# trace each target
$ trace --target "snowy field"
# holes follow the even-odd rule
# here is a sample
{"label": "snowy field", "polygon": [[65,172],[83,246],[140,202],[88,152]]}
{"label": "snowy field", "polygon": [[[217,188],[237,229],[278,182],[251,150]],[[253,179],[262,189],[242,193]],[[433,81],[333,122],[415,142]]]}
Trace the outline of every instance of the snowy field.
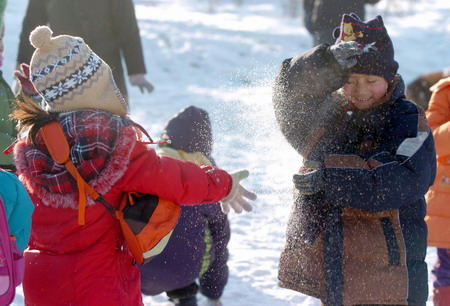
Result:
{"label": "snowy field", "polygon": [[[139,90],[128,86],[131,106],[131,116],[155,137],[159,136],[166,121],[184,106],[193,105],[206,109],[211,115],[215,142],[213,155],[219,166],[230,171],[245,168],[250,170],[251,176],[243,183],[259,195],[252,213],[238,215],[230,213],[232,236],[229,246],[230,254],[230,278],[222,299],[223,305],[252,306],[321,305],[318,300],[277,286],[277,269],[291,203],[291,177],[301,163],[301,159],[285,141],[276,124],[271,103],[271,81],[282,60],[296,55],[311,47],[311,39],[303,25],[301,8],[295,18],[288,17],[285,10],[287,0],[242,0],[239,6],[235,0],[218,0],[213,13],[209,9],[209,0],[134,0],[142,38],[148,74],[157,89],[150,95],[142,95]],[[375,7],[367,6],[367,19],[382,15],[394,44],[400,73],[407,83],[423,73],[450,67],[450,0],[381,0]],[[4,77],[11,84],[21,26],[27,0],[9,0],[6,16]],[[164,294],[156,297],[144,296],[145,305],[169,305]],[[13,305],[23,305],[23,292],[20,286]],[[429,248],[427,258],[430,268],[435,259],[435,248]],[[206,300],[200,296],[200,305]],[[431,292],[428,305],[431,305]]]}

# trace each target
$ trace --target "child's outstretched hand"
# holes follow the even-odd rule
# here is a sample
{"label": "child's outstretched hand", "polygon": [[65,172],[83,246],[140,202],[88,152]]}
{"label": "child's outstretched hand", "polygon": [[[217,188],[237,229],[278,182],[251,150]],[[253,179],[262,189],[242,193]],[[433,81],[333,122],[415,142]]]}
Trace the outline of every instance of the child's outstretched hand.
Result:
{"label": "child's outstretched hand", "polygon": [[343,42],[336,45],[331,45],[330,50],[336,59],[339,64],[344,68],[348,69],[352,67],[357,64],[357,60],[355,57],[362,54],[364,52],[359,47],[358,43],[354,41],[348,42]]}
{"label": "child's outstretched hand", "polygon": [[230,210],[230,205],[236,213],[240,213],[244,210],[248,212],[252,211],[252,207],[249,203],[248,200],[254,201],[257,197],[256,194],[244,188],[240,183],[241,180],[246,178],[250,175],[248,170],[241,170],[229,174],[232,176],[232,188],[228,196],[221,200],[220,203],[223,212],[227,214]]}

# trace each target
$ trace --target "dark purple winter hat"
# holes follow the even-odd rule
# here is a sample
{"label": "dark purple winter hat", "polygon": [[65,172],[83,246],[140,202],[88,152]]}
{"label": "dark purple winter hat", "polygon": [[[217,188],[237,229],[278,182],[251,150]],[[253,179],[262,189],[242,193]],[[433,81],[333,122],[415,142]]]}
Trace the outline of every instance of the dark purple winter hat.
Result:
{"label": "dark purple winter hat", "polygon": [[211,160],[212,142],[212,132],[211,125],[208,113],[203,109],[192,106],[188,106],[180,111],[169,120],[163,132],[162,139],[169,139],[171,142],[170,147],[176,150],[182,150],[189,153],[198,152],[202,153]]}
{"label": "dark purple winter hat", "polygon": [[393,80],[397,72],[399,65],[394,59],[394,50],[392,42],[383,23],[382,17],[378,15],[374,19],[364,22],[355,14],[344,14],[342,20],[340,27],[335,30],[334,37],[337,38],[335,44],[350,41],[356,41],[364,52],[363,54],[357,57],[358,63],[350,69],[351,73],[374,75],[384,77],[389,83]]}

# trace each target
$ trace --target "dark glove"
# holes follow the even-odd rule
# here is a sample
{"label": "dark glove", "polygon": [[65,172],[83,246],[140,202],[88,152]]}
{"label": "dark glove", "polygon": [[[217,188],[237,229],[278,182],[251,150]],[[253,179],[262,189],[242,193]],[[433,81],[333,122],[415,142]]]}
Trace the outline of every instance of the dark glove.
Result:
{"label": "dark glove", "polygon": [[298,174],[294,174],[293,179],[295,186],[299,191],[303,195],[312,195],[317,193],[322,190],[323,186],[323,168],[321,163],[313,161],[305,161],[303,166]]}
{"label": "dark glove", "polygon": [[130,85],[139,87],[141,93],[145,93],[146,90],[149,94],[150,93],[154,90],[154,86],[147,80],[144,74],[135,74],[129,76]]}
{"label": "dark glove", "polygon": [[28,64],[24,63],[20,64],[20,71],[18,70],[14,71],[14,76],[17,80],[20,85],[20,88],[23,92],[24,93],[30,97],[36,96],[39,94],[38,93],[30,79],[30,68]]}
{"label": "dark glove", "polygon": [[330,50],[339,64],[344,68],[348,69],[352,67],[357,64],[357,60],[355,57],[362,54],[364,52],[359,47],[358,43],[354,41],[348,42],[343,42],[336,45],[331,45]]}

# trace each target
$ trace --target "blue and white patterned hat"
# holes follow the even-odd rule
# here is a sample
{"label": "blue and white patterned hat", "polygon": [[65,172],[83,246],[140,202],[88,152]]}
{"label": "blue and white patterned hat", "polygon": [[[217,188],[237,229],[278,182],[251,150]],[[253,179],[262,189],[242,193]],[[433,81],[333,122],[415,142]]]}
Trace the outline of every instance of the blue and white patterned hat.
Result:
{"label": "blue and white patterned hat", "polygon": [[39,26],[30,33],[30,42],[36,48],[30,63],[30,77],[35,87],[45,101],[49,112],[64,112],[88,108],[104,110],[119,116],[126,116],[128,112],[127,104],[115,83],[110,67],[87,46],[81,38],[67,35],[52,37],[52,30],[46,26]]}

